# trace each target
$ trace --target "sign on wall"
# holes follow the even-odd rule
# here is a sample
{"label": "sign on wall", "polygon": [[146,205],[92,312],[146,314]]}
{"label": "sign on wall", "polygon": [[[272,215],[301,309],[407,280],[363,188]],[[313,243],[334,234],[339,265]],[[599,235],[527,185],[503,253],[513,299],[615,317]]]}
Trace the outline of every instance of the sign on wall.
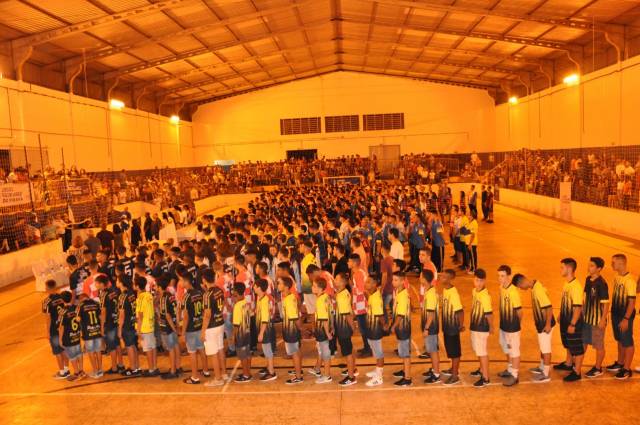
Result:
{"label": "sign on wall", "polygon": [[565,220],[571,220],[571,200],[572,196],[571,189],[571,182],[560,182],[559,192],[560,196],[560,219]]}
{"label": "sign on wall", "polygon": [[29,183],[10,183],[0,185],[0,207],[6,207],[27,204],[31,202],[30,196]]}

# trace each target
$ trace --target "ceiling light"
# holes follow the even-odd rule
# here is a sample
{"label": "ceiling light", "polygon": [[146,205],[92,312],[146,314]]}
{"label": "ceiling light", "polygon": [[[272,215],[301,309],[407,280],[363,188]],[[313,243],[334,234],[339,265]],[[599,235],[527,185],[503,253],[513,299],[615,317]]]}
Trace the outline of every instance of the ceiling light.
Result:
{"label": "ceiling light", "polygon": [[180,121],[180,117],[177,115],[172,115],[170,118],[170,122],[173,124],[179,124]]}
{"label": "ceiling light", "polygon": [[579,75],[574,73],[567,76],[563,79],[564,84],[568,86],[573,86],[579,84],[580,80],[580,76]]}
{"label": "ceiling light", "polygon": [[514,96],[511,96],[509,99],[509,103],[514,105],[518,104],[518,97]]}
{"label": "ceiling light", "polygon": [[111,99],[109,104],[111,109],[116,110],[121,110],[123,109],[125,105],[123,101],[116,99]]}

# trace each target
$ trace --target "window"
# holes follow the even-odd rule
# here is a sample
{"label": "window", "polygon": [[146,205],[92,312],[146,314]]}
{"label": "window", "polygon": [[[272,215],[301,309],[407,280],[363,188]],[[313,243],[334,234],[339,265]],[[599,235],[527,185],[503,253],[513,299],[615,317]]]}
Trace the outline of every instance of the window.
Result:
{"label": "window", "polygon": [[280,127],[281,135],[293,135],[300,134],[321,133],[321,122],[320,117],[309,117],[307,118],[289,118],[280,120]]}
{"label": "window", "polygon": [[404,129],[404,113],[390,113],[386,114],[373,114],[363,115],[363,131],[386,130]]}
{"label": "window", "polygon": [[359,131],[359,115],[346,115],[344,116],[325,116],[325,133],[339,132]]}

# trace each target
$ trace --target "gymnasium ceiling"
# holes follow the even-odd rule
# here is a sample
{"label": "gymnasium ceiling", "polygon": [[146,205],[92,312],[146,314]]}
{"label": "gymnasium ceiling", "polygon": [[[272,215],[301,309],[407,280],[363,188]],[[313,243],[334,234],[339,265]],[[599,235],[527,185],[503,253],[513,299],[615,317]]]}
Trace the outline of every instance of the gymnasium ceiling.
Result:
{"label": "gymnasium ceiling", "polygon": [[[488,89],[494,94],[516,84],[525,85],[527,79],[543,77],[550,81],[555,59],[583,61],[585,45],[592,45],[597,36],[600,47],[611,48],[604,35],[621,49],[637,31],[635,23],[640,15],[640,2],[633,0],[203,0],[0,0],[0,45],[11,55],[16,77],[21,61],[63,73],[67,85],[78,76],[104,88],[101,96],[106,99],[113,89],[126,89],[135,94],[132,99],[150,96],[165,104],[193,105],[293,80],[342,70],[398,76]],[[73,92],[82,92],[82,86],[76,81]]]}

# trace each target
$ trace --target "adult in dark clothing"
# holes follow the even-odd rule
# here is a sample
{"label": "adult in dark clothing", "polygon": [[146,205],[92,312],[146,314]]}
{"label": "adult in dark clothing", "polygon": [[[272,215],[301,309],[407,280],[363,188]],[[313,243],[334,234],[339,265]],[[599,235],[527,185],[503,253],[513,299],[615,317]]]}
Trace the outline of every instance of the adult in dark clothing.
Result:
{"label": "adult in dark clothing", "polygon": [[101,241],[94,234],[93,230],[89,229],[87,232],[87,238],[84,242],[84,244],[91,253],[93,258],[95,258],[97,253],[101,248]]}
{"label": "adult in dark clothing", "polygon": [[136,246],[138,246],[142,241],[142,230],[140,226],[140,222],[138,219],[134,219],[132,223],[131,234],[131,245]]}
{"label": "adult in dark clothing", "polygon": [[481,202],[483,217],[483,221],[486,221],[488,218],[488,208],[487,204],[488,192],[485,185],[482,185],[481,198]]}
{"label": "adult in dark clothing", "polygon": [[113,233],[107,229],[107,223],[103,223],[100,232],[96,236],[100,241],[102,249],[107,249],[111,252],[114,252],[114,241],[115,237]]}
{"label": "adult in dark clothing", "polygon": [[145,240],[150,242],[153,238],[153,232],[152,228],[153,220],[151,217],[150,213],[146,213],[143,225]]}
{"label": "adult in dark clothing", "polygon": [[159,240],[160,230],[162,227],[162,223],[157,214],[154,214],[153,220],[151,224],[151,231],[153,239],[158,240]]}

